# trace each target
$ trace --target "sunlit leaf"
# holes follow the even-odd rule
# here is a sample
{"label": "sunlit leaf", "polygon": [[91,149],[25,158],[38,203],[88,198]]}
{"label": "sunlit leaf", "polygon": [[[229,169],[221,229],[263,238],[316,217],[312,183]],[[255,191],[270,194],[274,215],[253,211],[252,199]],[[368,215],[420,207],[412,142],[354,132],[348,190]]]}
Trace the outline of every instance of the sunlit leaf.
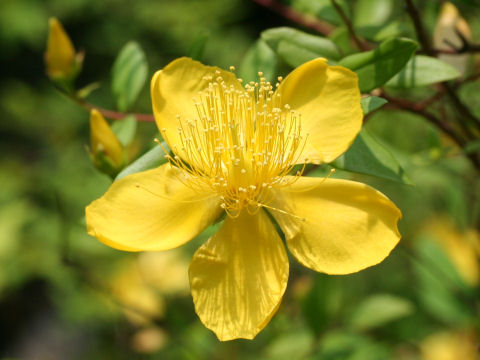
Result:
{"label": "sunlit leaf", "polygon": [[115,134],[122,145],[125,146],[129,145],[132,141],[135,135],[137,127],[137,121],[134,115],[129,115],[124,118],[120,120],[116,120],[116,121],[112,123],[111,128]]}
{"label": "sunlit leaf", "polygon": [[409,300],[388,294],[377,294],[368,298],[359,304],[349,321],[353,329],[358,330],[365,330],[384,325],[390,322],[412,314],[414,310],[414,305]]}
{"label": "sunlit leaf", "polygon": [[388,102],[386,99],[380,97],[374,96],[369,96],[361,98],[361,104],[364,115],[366,115],[371,112],[378,109],[379,108]]}
{"label": "sunlit leaf", "polygon": [[116,98],[118,107],[120,111],[126,111],[132,106],[146,82],[148,70],[148,66],[145,54],[139,45],[135,42],[129,42],[123,47],[114,63],[112,71],[112,91]]}
{"label": "sunlit leaf", "polygon": [[460,76],[460,73],[452,66],[445,62],[432,57],[420,55],[417,55],[412,58],[402,70],[386,83],[386,86],[400,88],[410,88],[428,85],[457,78]]}
{"label": "sunlit leaf", "polygon": [[387,148],[376,140],[366,129],[362,129],[349,150],[339,158],[332,163],[334,167],[345,170],[383,178],[406,184],[412,184],[410,180],[398,162]]}
{"label": "sunlit leaf", "polygon": [[384,84],[396,74],[403,69],[414,53],[417,47],[417,43],[413,40],[402,38],[395,38],[384,41],[374,50],[350,55],[342,59],[338,64],[346,67],[356,72],[359,78],[359,87],[362,92],[368,92]]}

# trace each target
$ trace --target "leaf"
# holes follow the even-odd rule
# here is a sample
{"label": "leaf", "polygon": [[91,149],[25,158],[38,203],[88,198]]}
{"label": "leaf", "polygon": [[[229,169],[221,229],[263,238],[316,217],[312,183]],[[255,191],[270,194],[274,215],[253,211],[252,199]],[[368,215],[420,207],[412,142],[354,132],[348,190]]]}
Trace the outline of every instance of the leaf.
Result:
{"label": "leaf", "polygon": [[199,60],[200,61],[203,55],[205,48],[207,42],[209,38],[209,34],[199,34],[194,40],[188,52],[188,56],[193,59],[195,60]]}
{"label": "leaf", "polygon": [[297,67],[306,62],[319,57],[327,58],[329,60],[338,60],[341,56],[338,48],[333,41],[329,39],[309,34],[292,28],[283,27],[266,30],[262,32],[261,37],[287,64],[293,67]]}
{"label": "leaf", "polygon": [[128,146],[132,141],[135,135],[137,127],[137,121],[134,115],[129,115],[120,120],[116,120],[112,125],[111,128],[117,137],[120,142],[123,146]]}
{"label": "leaf", "polygon": [[398,88],[410,88],[429,85],[443,81],[451,80],[459,77],[460,73],[452,66],[436,58],[422,55],[416,55],[407,63],[406,67],[402,70],[386,83],[386,86]]}
{"label": "leaf", "polygon": [[120,172],[115,179],[115,181],[119,180],[128,175],[136,173],[150,169],[158,166],[166,162],[165,156],[166,154],[162,148],[163,148],[169,152],[169,148],[166,142],[162,142],[160,146],[156,146],[154,147],[139,158]]}
{"label": "leaf", "polygon": [[313,334],[305,330],[298,330],[300,331],[290,332],[276,338],[267,345],[265,352],[265,359],[286,360],[305,359],[305,358],[311,350],[314,340]]}
{"label": "leaf", "polygon": [[369,51],[356,54],[350,55],[342,59],[338,64],[346,67],[356,72],[359,78],[359,87],[362,92],[368,92],[383,85],[404,67],[414,53],[417,47],[417,43],[413,40],[402,38],[393,38],[383,42],[374,50]]}
{"label": "leaf", "polygon": [[354,17],[354,25],[356,28],[364,26],[382,26],[388,21],[392,14],[394,9],[394,5],[393,0],[357,0],[354,5],[355,6]]}
{"label": "leaf", "polygon": [[369,97],[365,97],[361,98],[361,104],[364,115],[366,115],[371,112],[376,110],[388,102],[386,99],[380,97],[374,96],[367,96]]}
{"label": "leaf", "polygon": [[251,46],[244,58],[240,66],[239,75],[245,82],[254,81],[258,81],[258,72],[261,71],[264,73],[264,77],[269,81],[273,82],[276,73],[277,59],[275,52],[261,39],[259,39]]}
{"label": "leaf", "polygon": [[463,303],[457,292],[460,290],[465,291],[465,288],[454,266],[449,260],[440,247],[435,242],[422,238],[415,240],[416,260],[413,264],[418,284],[417,288],[419,299],[425,310],[436,318],[451,325],[458,326],[463,326],[469,322],[473,315],[470,308]]}
{"label": "leaf", "polygon": [[388,294],[377,294],[368,298],[358,305],[358,306],[350,319],[350,326],[355,330],[365,330],[370,329],[384,325],[390,322],[412,314],[414,311],[414,305],[408,300]]}
{"label": "leaf", "polygon": [[129,42],[123,47],[114,63],[112,71],[112,91],[116,98],[119,111],[126,111],[132,106],[146,82],[148,70],[148,66],[144,52],[136,42]]}
{"label": "leaf", "polygon": [[362,129],[349,150],[339,158],[333,162],[333,166],[340,169],[374,176],[402,183],[411,185],[412,183],[398,162],[393,156],[391,152],[383,145],[378,142],[366,129]]}

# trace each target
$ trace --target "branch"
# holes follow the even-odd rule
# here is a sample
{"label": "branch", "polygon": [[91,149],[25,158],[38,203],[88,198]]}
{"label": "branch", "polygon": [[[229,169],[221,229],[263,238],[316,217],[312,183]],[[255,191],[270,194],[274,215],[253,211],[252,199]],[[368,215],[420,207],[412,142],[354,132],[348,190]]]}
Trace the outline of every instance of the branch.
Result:
{"label": "branch", "polygon": [[334,29],[334,27],[326,22],[306,16],[285,5],[274,0],[253,0],[254,2],[275,12],[287,19],[298,24],[311,29],[325,36],[329,35]]}
{"label": "branch", "polygon": [[138,113],[126,113],[109,110],[98,107],[79,98],[72,98],[75,102],[84,108],[89,111],[95,109],[101,113],[105,117],[114,120],[118,120],[122,119],[128,115],[133,115],[137,121],[142,122],[155,122],[154,116],[150,114]]}
{"label": "branch", "polygon": [[423,27],[420,17],[419,13],[415,7],[412,0],[405,0],[407,8],[408,13],[413,22],[417,37],[424,50],[427,55],[434,55],[429,39]]}
{"label": "branch", "polygon": [[336,0],[330,0],[331,4],[342,19],[342,20],[347,27],[350,36],[359,50],[363,51],[367,50],[367,46],[358,38],[353,27],[352,23],[343,10],[342,7],[337,4]]}

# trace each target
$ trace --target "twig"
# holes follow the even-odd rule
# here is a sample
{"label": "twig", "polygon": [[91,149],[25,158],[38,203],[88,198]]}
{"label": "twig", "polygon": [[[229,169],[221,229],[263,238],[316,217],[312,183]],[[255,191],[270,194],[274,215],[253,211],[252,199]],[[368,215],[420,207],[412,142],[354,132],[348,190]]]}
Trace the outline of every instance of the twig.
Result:
{"label": "twig", "polygon": [[[467,141],[458,135],[448,122],[442,120],[432,113],[428,111],[423,108],[419,108],[418,104],[410,102],[406,100],[394,98],[384,93],[381,96],[390,102],[383,107],[403,110],[408,112],[422,116],[436,127],[443,131],[447,135],[461,148],[464,147]],[[471,161],[476,168],[480,171],[480,159],[475,156],[475,154],[469,153],[470,154],[465,154]]]}
{"label": "twig", "polygon": [[275,12],[287,19],[298,24],[311,29],[323,35],[327,36],[334,30],[333,26],[323,21],[306,16],[285,5],[274,0],[253,0],[254,2]]}
{"label": "twig", "polygon": [[367,46],[358,38],[353,27],[353,25],[349,18],[346,15],[342,8],[342,7],[337,4],[336,0],[330,0],[331,3],[347,27],[347,29],[351,38],[359,50],[363,51],[367,50]]}
{"label": "twig", "polygon": [[414,26],[418,39],[422,46],[424,51],[428,55],[434,55],[429,39],[424,29],[418,12],[414,5],[412,0],[405,0],[407,8],[408,13],[413,22]]}
{"label": "twig", "polygon": [[140,122],[154,122],[155,120],[154,116],[150,114],[138,113],[126,113],[109,110],[98,107],[79,98],[69,96],[71,99],[84,108],[89,111],[95,109],[101,113],[105,117],[114,120],[119,120],[124,118],[128,115],[132,115]]}

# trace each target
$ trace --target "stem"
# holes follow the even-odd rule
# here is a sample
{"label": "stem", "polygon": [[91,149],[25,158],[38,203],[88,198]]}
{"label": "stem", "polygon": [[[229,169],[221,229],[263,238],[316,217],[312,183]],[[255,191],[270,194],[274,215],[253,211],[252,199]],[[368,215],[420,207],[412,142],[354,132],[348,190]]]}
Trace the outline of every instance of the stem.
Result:
{"label": "stem", "polygon": [[122,119],[128,115],[133,115],[137,121],[142,122],[155,122],[154,116],[150,114],[138,113],[127,113],[114,111],[98,107],[93,104],[89,103],[82,99],[74,96],[69,96],[71,99],[84,108],[89,111],[95,109],[101,113],[105,117],[114,120],[118,120]]}
{"label": "stem", "polygon": [[408,13],[413,22],[417,37],[422,46],[422,47],[427,55],[435,55],[433,51],[428,37],[423,27],[420,17],[419,13],[415,7],[412,0],[405,0],[407,8]]}
{"label": "stem", "polygon": [[331,4],[342,19],[342,20],[345,24],[346,25],[351,38],[359,50],[363,51],[367,50],[367,48],[364,43],[362,43],[356,34],[352,23],[343,10],[342,7],[337,4],[336,0],[330,0]]}
{"label": "stem", "polygon": [[287,19],[298,24],[311,29],[325,36],[329,35],[334,29],[334,27],[327,23],[319,20],[312,17],[308,17],[299,12],[298,12],[287,6],[274,0],[253,0],[254,2],[275,12]]}

